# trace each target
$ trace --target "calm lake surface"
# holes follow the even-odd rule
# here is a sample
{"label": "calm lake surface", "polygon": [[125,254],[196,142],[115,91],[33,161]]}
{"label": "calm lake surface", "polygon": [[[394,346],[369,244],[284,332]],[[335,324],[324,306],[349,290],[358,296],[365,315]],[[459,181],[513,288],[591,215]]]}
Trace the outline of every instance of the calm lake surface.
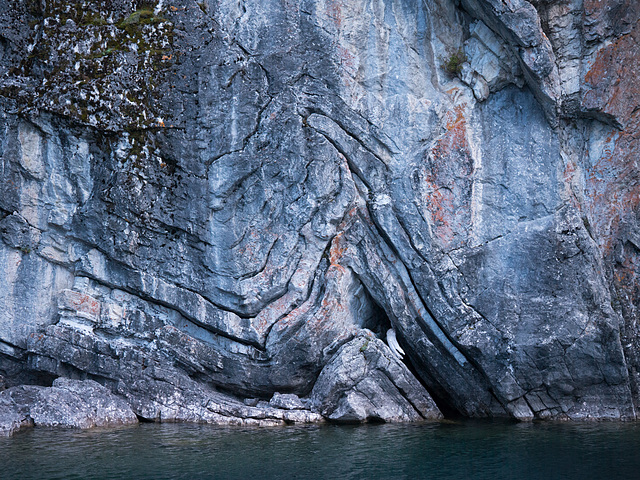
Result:
{"label": "calm lake surface", "polygon": [[0,437],[0,480],[51,479],[386,479],[613,479],[640,479],[640,424],[519,424],[464,421],[447,423],[411,425],[327,426],[297,426],[273,428],[225,428],[201,425],[144,424],[116,429],[83,431],[35,429],[7,439]]}

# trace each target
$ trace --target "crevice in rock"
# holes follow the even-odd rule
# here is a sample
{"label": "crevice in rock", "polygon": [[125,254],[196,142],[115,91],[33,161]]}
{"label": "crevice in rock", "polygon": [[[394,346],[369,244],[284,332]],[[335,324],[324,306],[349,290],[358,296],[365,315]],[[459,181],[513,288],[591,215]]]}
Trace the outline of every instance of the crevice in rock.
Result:
{"label": "crevice in rock", "polygon": [[[478,388],[485,390],[497,402],[502,405],[496,398],[489,388],[490,382],[485,372],[481,370],[477,364],[466,357],[452,337],[435,318],[433,313],[426,303],[418,288],[415,280],[406,266],[402,256],[394,242],[379,219],[371,199],[366,202],[369,219],[373,220],[373,226],[384,243],[399,260],[404,269],[403,281],[412,286],[417,297],[416,300],[425,312],[424,318],[416,319],[419,327],[427,337],[439,343],[441,348],[447,351],[449,355],[459,363],[463,370],[467,370],[466,374],[476,378]],[[321,134],[345,157],[350,173],[361,181],[369,190],[373,190],[373,186],[360,170],[354,160],[342,145],[328,134],[318,129]],[[443,388],[441,393],[435,393],[431,387],[428,391],[438,398],[443,410],[449,415],[456,416],[457,411],[453,406],[453,399]],[[429,384],[433,386],[441,384],[434,376],[424,370],[426,366],[423,361],[421,368],[411,367],[417,379],[425,385]],[[417,250],[404,226],[400,222],[395,211],[391,214],[407,238],[407,244],[428,267],[429,264]],[[358,138],[347,132],[342,124],[336,123],[343,131],[364,148],[363,142]],[[367,148],[367,150],[383,163],[382,159]],[[469,364],[469,368],[465,368],[465,364]],[[324,115],[323,111],[320,115]]]}
{"label": "crevice in rock", "polygon": [[[353,161],[350,154],[337,142],[330,136],[319,130],[312,127],[310,127],[323,136],[341,155],[343,155],[346,160],[350,173],[361,181],[366,187],[370,191],[372,191],[372,187],[371,185],[358,167]],[[344,132],[365,148],[362,144],[357,138],[350,136],[346,131]]]}
{"label": "crevice in rock", "polygon": [[[254,127],[243,139],[241,148],[223,152],[207,160],[204,164],[208,167],[223,157],[236,153],[241,153],[245,151],[251,140],[259,131],[262,123],[262,118],[265,111],[271,104],[275,97],[269,95],[269,98],[265,104],[261,106],[255,117],[256,118]],[[239,182],[240,183],[251,175],[255,170],[248,173],[246,177],[242,178]],[[266,72],[262,66],[258,64],[265,73],[266,77]]]}
{"label": "crevice in rock", "polygon": [[[385,172],[389,172],[389,160],[394,154],[399,152],[398,148],[393,149],[377,136],[386,136],[378,131],[378,127],[356,112],[345,106],[329,103],[326,109],[321,105],[309,105],[308,110],[309,115],[314,114],[326,117],[336,124],[346,135],[352,139],[380,162],[385,168]],[[367,126],[357,125],[357,123],[363,123]],[[373,131],[373,133],[366,132],[367,129]],[[389,158],[385,160],[381,154]],[[387,138],[389,142],[392,143],[392,139]],[[323,136],[324,133],[318,130]],[[356,132],[356,130],[361,130],[361,132]],[[333,139],[329,140],[333,143]]]}
{"label": "crevice in rock", "polygon": [[[433,323],[432,332],[428,331],[430,327],[423,322],[418,322],[420,327],[428,338],[435,336],[446,350],[454,357],[463,368],[467,363],[478,377],[479,387],[483,388],[492,398],[504,408],[505,404],[496,395],[494,391],[490,388],[491,380],[480,364],[471,357],[465,354],[464,349],[440,323],[426,301],[410,270],[405,266],[406,275],[414,290],[422,306]],[[423,369],[418,369],[412,366],[416,376],[430,393],[445,416],[459,417],[463,416],[453,405],[453,400],[447,400],[451,395],[444,390],[436,392],[433,388],[427,388],[428,378],[432,378],[431,385],[441,383]],[[399,253],[393,242],[382,226],[378,222],[374,213],[370,211],[374,225],[380,236],[399,259],[401,258]],[[404,363],[410,362],[409,355]]]}
{"label": "crevice in rock", "polygon": [[[405,365],[412,374],[427,391],[444,417],[449,420],[461,419],[466,417],[456,409],[446,395],[442,395],[441,392],[434,389],[425,381],[411,359],[410,355],[406,355],[402,360]],[[415,410],[419,412],[419,410],[414,406]],[[406,346],[402,348],[407,348]]]}
{"label": "crevice in rock", "polygon": [[3,388],[9,388],[20,385],[35,385],[49,387],[58,376],[31,368],[24,362],[24,358],[16,358],[0,353],[0,391]]}
{"label": "crevice in rock", "polygon": [[[67,362],[54,359],[50,359],[57,363],[56,364],[55,374],[48,372],[37,370],[40,374],[51,377],[51,383],[55,378],[62,377],[75,380],[92,380],[114,391],[116,390],[117,383],[117,379],[111,378],[106,376],[100,375],[83,370]],[[29,353],[29,364],[33,364],[34,357],[42,357],[38,354]]]}
{"label": "crevice in rock", "polygon": [[391,326],[390,319],[385,311],[372,297],[362,282],[360,282],[362,289],[362,298],[361,302],[369,307],[369,311],[367,316],[359,319],[362,322],[361,327],[371,331],[380,339],[384,341],[386,332]]}
{"label": "crevice in rock", "polygon": [[[188,312],[181,308],[173,304],[154,297],[149,294],[144,292],[137,288],[124,284],[106,281],[87,269],[83,269],[79,264],[76,268],[76,274],[82,276],[89,278],[99,284],[112,289],[119,289],[136,296],[150,303],[162,306],[178,312],[188,320],[205,329],[239,343],[255,347],[261,349],[265,348],[260,343],[232,336],[209,325],[201,323]],[[160,278],[158,278],[177,288],[198,296],[210,304],[218,310],[231,313],[243,319],[251,319],[256,316],[241,315],[237,312],[212,302],[201,293],[195,290],[176,283],[172,283]],[[131,266],[110,257],[108,253],[101,249],[93,247],[106,257],[109,262],[117,263],[122,270],[128,271],[132,279],[139,275],[139,271],[131,273]]]}
{"label": "crevice in rock", "polygon": [[[431,387],[429,382],[426,382],[420,372],[415,366],[410,354],[404,356],[401,360],[411,373],[417,380],[427,391],[436,404],[438,408],[447,419],[461,418],[463,417],[451,404],[445,397]],[[386,343],[386,333],[388,329],[392,327],[391,321],[383,307],[377,303],[367,289],[366,285],[361,282],[363,293],[371,304],[372,315],[362,326],[372,331],[379,338]],[[407,352],[411,352],[410,347],[406,344],[402,338],[398,338],[401,347]],[[410,399],[405,396],[406,399],[419,414],[420,409],[413,404]],[[392,384],[394,379],[388,377]]]}
{"label": "crevice in rock", "polygon": [[[320,261],[317,266],[315,275],[313,275],[311,282],[308,288],[306,297],[300,301],[298,305],[293,305],[275,321],[271,323],[264,334],[264,345],[263,350],[266,350],[266,346],[268,342],[270,334],[273,328],[277,323],[288,315],[294,310],[312,300],[313,305],[309,312],[316,312],[320,307],[325,294],[326,287],[324,277],[329,266],[329,254],[333,240],[333,238],[328,241]],[[293,333],[303,326],[300,324],[297,329],[290,328],[291,332]]]}
{"label": "crevice in rock", "polygon": [[[418,297],[422,306],[433,321],[435,327],[438,331],[431,332],[441,342],[443,347],[459,362],[461,366],[470,361],[458,347],[455,342],[438,321],[423,297],[410,271],[402,262],[400,253],[390,237],[377,220],[375,213],[369,210],[374,225],[380,236],[391,250],[401,262],[405,268],[407,277]],[[427,336],[429,332],[425,330],[426,326],[420,321],[420,325]]]}
{"label": "crevice in rock", "polygon": [[145,417],[137,413],[135,413],[139,423],[156,423],[157,421],[156,419]]}
{"label": "crevice in rock", "polygon": [[0,359],[3,355],[9,358],[18,359],[22,358],[24,353],[24,349],[17,346],[6,340],[0,339]]}

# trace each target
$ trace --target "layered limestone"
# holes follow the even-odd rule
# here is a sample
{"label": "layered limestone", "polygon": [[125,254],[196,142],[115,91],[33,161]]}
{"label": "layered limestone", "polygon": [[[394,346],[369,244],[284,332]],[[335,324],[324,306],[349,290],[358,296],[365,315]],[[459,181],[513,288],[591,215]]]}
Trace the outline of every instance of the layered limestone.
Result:
{"label": "layered limestone", "polygon": [[[640,396],[637,316],[640,221],[638,214],[638,22],[640,10],[634,1],[522,0],[279,0],[140,2],[133,0],[0,2],[0,294],[0,388],[44,388],[68,378],[99,382],[145,420],[261,425],[326,421],[429,421],[447,415],[533,419],[635,419]],[[385,342],[391,328],[406,355],[401,361]],[[7,413],[7,424],[19,426],[26,417]]]}
{"label": "layered limestone", "polygon": [[64,378],[57,378],[51,387],[24,385],[11,388],[0,393],[0,436],[9,436],[21,429],[36,426],[86,429],[96,427],[111,427],[134,424],[139,421],[125,400],[115,395],[105,387],[91,380],[72,380]]}

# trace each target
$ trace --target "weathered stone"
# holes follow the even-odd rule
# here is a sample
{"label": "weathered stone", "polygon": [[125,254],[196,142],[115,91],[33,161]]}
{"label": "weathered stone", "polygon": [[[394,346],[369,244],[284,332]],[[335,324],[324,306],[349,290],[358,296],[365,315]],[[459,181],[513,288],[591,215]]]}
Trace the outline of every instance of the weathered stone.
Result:
{"label": "weathered stone", "polygon": [[33,422],[24,408],[20,408],[13,400],[9,391],[5,390],[0,392],[0,436],[10,436],[24,428],[33,427]]}
{"label": "weathered stone", "polygon": [[106,388],[91,380],[80,381],[61,378],[53,382],[53,387],[27,386],[13,387],[0,393],[0,434],[10,435],[23,428],[36,426],[49,427],[65,427],[80,428],[105,427],[137,423],[137,418],[123,399],[115,396]]}
{"label": "weathered stone", "polygon": [[106,388],[91,380],[78,381],[61,378],[55,380],[52,387],[39,390],[34,404],[30,405],[29,414],[34,422],[35,426],[56,426],[80,428],[105,427],[137,423],[137,418],[128,405],[123,399],[115,396]]}
{"label": "weathered stone", "polygon": [[[42,422],[90,425],[97,413],[56,409],[41,393],[73,406],[78,392],[59,383],[46,389],[55,377],[96,378],[127,401],[136,415],[149,420],[271,425],[295,422],[409,420],[439,417],[433,400],[445,411],[468,416],[549,419],[635,418],[640,401],[640,233],[638,151],[637,27],[640,10],[632,0],[504,0],[275,1],[135,2],[124,0],[36,3],[0,1],[0,372],[10,390],[21,394]],[[388,331],[395,332],[406,366],[382,343]],[[7,432],[31,420],[4,407]],[[462,51],[467,58],[460,71],[445,71],[447,58]]]}
{"label": "weathered stone", "polygon": [[0,237],[5,244],[13,248],[17,249],[26,254],[36,249],[39,243],[41,232],[27,223],[25,219],[18,214],[14,213],[3,218],[0,222]]}
{"label": "weathered stone", "polygon": [[269,402],[270,405],[276,408],[291,410],[309,408],[297,395],[293,394],[280,394],[279,392],[275,392],[273,396]]}
{"label": "weathered stone", "polygon": [[465,43],[464,52],[468,62],[464,65],[461,74],[461,79],[471,87],[477,100],[482,101],[486,99],[491,91],[498,91],[510,83],[514,83],[521,87],[524,81],[516,58],[505,47],[496,34],[492,31],[481,21],[476,21],[470,27],[470,37]]}
{"label": "weathered stone", "polygon": [[58,308],[62,310],[69,310],[75,315],[96,322],[100,314],[100,303],[95,298],[72,290],[63,290],[60,294]]}
{"label": "weathered stone", "polygon": [[473,17],[480,20],[505,40],[507,45],[520,61],[526,81],[540,103],[550,121],[555,122],[560,94],[559,77],[553,49],[542,28],[539,16],[533,5],[525,0],[462,0],[462,5]]}
{"label": "weathered stone", "polygon": [[21,415],[12,408],[9,408],[4,405],[0,405],[0,436],[11,436],[22,429],[32,427],[33,423]]}
{"label": "weathered stone", "polygon": [[429,395],[401,361],[391,352],[387,346],[369,332],[361,334],[342,347],[321,373],[311,394],[311,401],[326,419],[339,422],[392,421],[412,421],[441,419],[442,415]]}

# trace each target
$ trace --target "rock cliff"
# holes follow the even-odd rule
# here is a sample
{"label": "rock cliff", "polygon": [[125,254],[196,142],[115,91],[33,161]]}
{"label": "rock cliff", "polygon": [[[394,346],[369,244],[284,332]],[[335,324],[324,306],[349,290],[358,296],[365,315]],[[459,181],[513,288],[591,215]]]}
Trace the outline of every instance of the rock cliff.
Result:
{"label": "rock cliff", "polygon": [[[6,398],[18,398],[20,391],[45,392],[66,379],[101,383],[142,420],[253,424],[330,421],[408,421],[454,416],[536,419],[635,419],[640,395],[640,333],[638,329],[640,238],[638,139],[640,132],[640,5],[633,0],[166,0],[26,1],[0,0],[0,385]],[[30,421],[6,401],[15,425]],[[385,343],[391,328],[405,356]]]}

